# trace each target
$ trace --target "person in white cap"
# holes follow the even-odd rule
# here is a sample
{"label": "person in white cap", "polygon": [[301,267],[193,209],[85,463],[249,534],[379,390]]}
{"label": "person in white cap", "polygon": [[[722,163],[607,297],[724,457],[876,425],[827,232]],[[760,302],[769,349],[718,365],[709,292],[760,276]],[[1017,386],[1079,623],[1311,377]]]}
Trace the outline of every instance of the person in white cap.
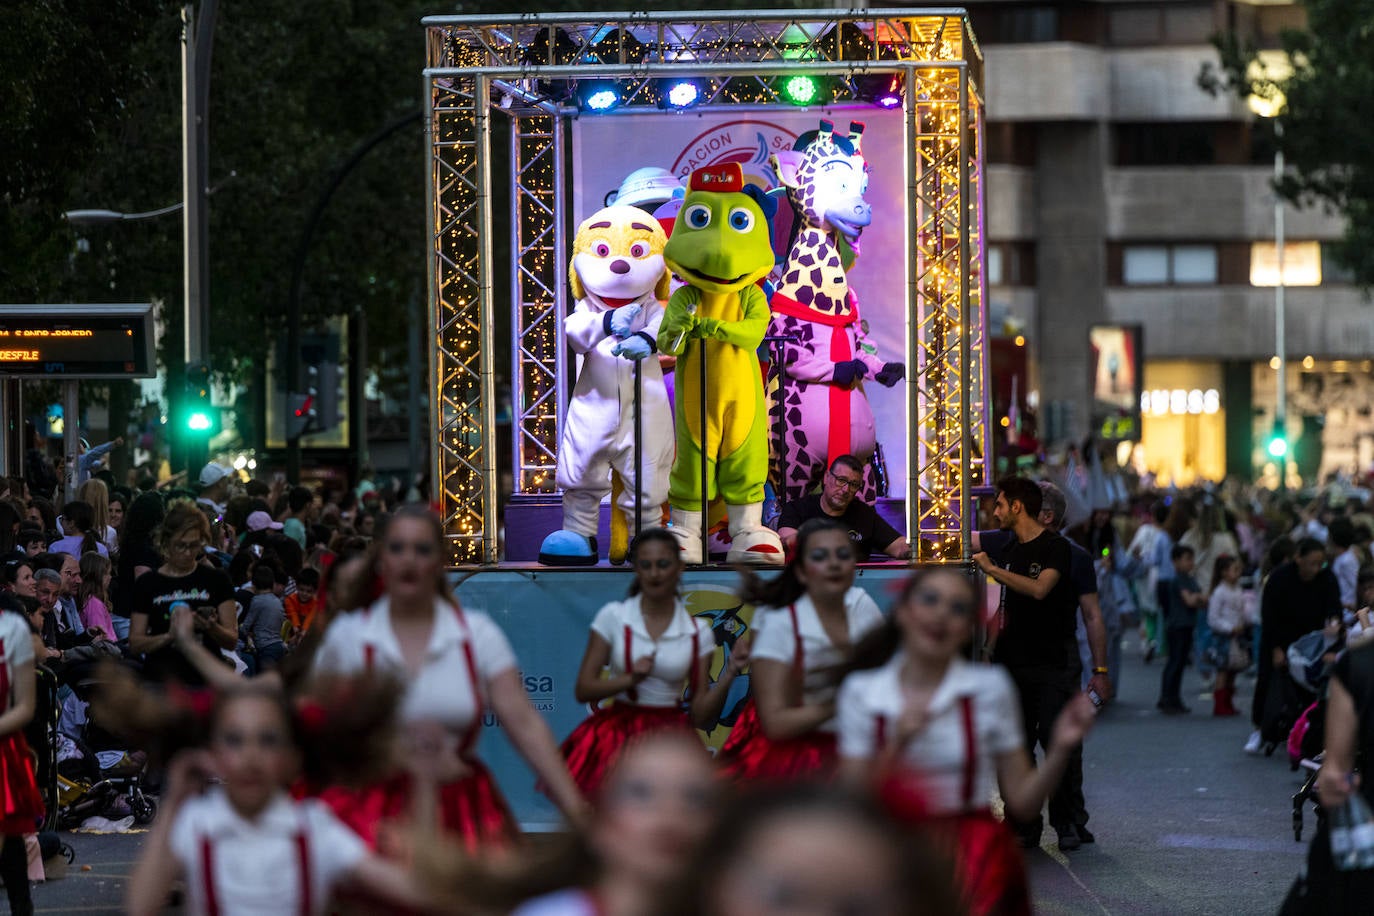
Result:
{"label": "person in white cap", "polygon": [[203,467],[198,478],[199,493],[196,503],[214,519],[224,514],[228,493],[230,476],[234,473],[231,468],[211,462]]}

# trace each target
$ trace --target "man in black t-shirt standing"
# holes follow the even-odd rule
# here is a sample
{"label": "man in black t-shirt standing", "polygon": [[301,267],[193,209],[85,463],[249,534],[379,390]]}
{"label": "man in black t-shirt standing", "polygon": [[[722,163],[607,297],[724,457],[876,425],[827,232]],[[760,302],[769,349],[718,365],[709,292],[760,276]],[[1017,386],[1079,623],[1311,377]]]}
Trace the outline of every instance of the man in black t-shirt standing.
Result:
{"label": "man in black t-shirt standing", "polygon": [[813,518],[830,518],[844,526],[856,548],[859,561],[866,561],[871,554],[884,554],[891,558],[906,559],[910,551],[907,541],[870,506],[855,497],[864,480],[864,464],[853,455],[842,455],[835,458],[823,480],[821,493],[809,495],[783,505],[778,525],[778,533],[785,547],[790,551],[795,543],[797,529],[806,521]]}
{"label": "man in black t-shirt standing", "polygon": [[[1026,744],[1033,760],[1036,741],[1048,750],[1055,719],[1079,689],[1081,673],[1075,632],[1079,601],[1071,575],[1071,549],[1068,541],[1039,522],[1044,497],[1035,481],[1010,476],[1000,481],[994,518],[1000,528],[1013,534],[1015,539],[1005,547],[1000,565],[981,550],[972,557],[983,572],[1003,586],[1002,620],[992,661],[1006,667],[1017,688],[1021,703]],[[1076,848],[1079,843],[1073,797],[1062,783],[1049,799],[1049,816],[1064,848]],[[1033,823],[1013,824],[1024,847],[1038,847],[1043,827],[1038,816]],[[1104,678],[1097,689],[1104,698],[1109,690]]]}

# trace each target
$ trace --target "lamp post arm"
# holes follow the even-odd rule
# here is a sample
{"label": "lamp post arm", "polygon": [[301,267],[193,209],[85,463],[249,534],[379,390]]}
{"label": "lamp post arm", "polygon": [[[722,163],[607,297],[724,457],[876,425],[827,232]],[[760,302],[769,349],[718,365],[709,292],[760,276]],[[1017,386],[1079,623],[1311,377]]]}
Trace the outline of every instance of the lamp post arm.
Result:
{"label": "lamp post arm", "polygon": [[[386,125],[361,143],[335,172],[317,200],[306,221],[295,255],[288,302],[285,364],[286,390],[288,394],[294,389],[299,372],[300,346],[301,292],[306,262],[313,238],[325,210],[333,195],[351,173],[371,150],[400,130],[421,121],[422,113],[416,110],[400,117]],[[293,437],[287,432],[287,479],[294,483],[299,482],[300,460],[300,436]]]}

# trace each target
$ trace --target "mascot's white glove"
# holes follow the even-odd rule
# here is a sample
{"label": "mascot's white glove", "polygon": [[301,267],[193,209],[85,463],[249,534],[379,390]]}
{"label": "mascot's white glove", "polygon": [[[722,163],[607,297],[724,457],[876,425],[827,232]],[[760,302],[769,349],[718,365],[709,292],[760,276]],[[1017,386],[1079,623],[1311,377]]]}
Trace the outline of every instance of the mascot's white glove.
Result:
{"label": "mascot's white glove", "polygon": [[629,337],[634,323],[641,313],[643,308],[637,303],[616,308],[611,314],[609,325],[612,335],[623,340]]}
{"label": "mascot's white glove", "polygon": [[623,340],[615,345],[611,351],[612,355],[636,361],[647,358],[653,351],[653,347],[643,336],[635,335]]}

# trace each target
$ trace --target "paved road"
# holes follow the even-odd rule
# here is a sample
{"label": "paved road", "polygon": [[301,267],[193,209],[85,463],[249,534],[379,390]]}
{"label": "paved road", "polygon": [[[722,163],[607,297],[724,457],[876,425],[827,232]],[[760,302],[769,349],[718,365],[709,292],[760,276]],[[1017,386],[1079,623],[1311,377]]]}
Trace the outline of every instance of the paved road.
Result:
{"label": "paved road", "polygon": [[[1187,673],[1194,715],[1167,719],[1154,711],[1161,665],[1144,666],[1137,651],[1127,651],[1121,697],[1103,716],[1086,749],[1086,793],[1098,842],[1066,857],[1056,849],[1053,833],[1047,831],[1045,847],[1030,854],[1030,869],[1038,912],[1056,916],[1118,914],[1256,914],[1275,912],[1302,859],[1306,845],[1293,842],[1290,830],[1290,796],[1300,782],[1277,753],[1272,759],[1249,757],[1240,752],[1249,730],[1248,719],[1214,720],[1195,673]],[[103,836],[68,835],[78,857],[65,878],[34,889],[39,913],[117,913],[124,882],[145,835]],[[1242,691],[1248,694],[1254,681],[1242,681]]]}
{"label": "paved road", "polygon": [[[1197,673],[1190,668],[1185,679],[1185,700],[1194,710],[1190,716],[1165,717],[1154,710],[1162,664],[1144,665],[1132,637],[1118,700],[1103,716],[1085,748],[1085,792],[1097,843],[1065,856],[1057,849],[1053,832],[1047,830],[1044,848],[1032,853],[1029,862],[1037,912],[1048,914],[1171,914],[1259,914],[1276,912],[1304,857],[1307,843],[1294,843],[1291,831],[1291,796],[1302,781],[1291,771],[1281,748],[1272,758],[1246,756],[1241,750],[1250,730],[1248,714],[1254,680],[1241,679],[1245,716],[1228,719],[1212,718],[1210,694],[1203,694]],[[1313,822],[1309,812],[1303,840],[1310,838]]]}

